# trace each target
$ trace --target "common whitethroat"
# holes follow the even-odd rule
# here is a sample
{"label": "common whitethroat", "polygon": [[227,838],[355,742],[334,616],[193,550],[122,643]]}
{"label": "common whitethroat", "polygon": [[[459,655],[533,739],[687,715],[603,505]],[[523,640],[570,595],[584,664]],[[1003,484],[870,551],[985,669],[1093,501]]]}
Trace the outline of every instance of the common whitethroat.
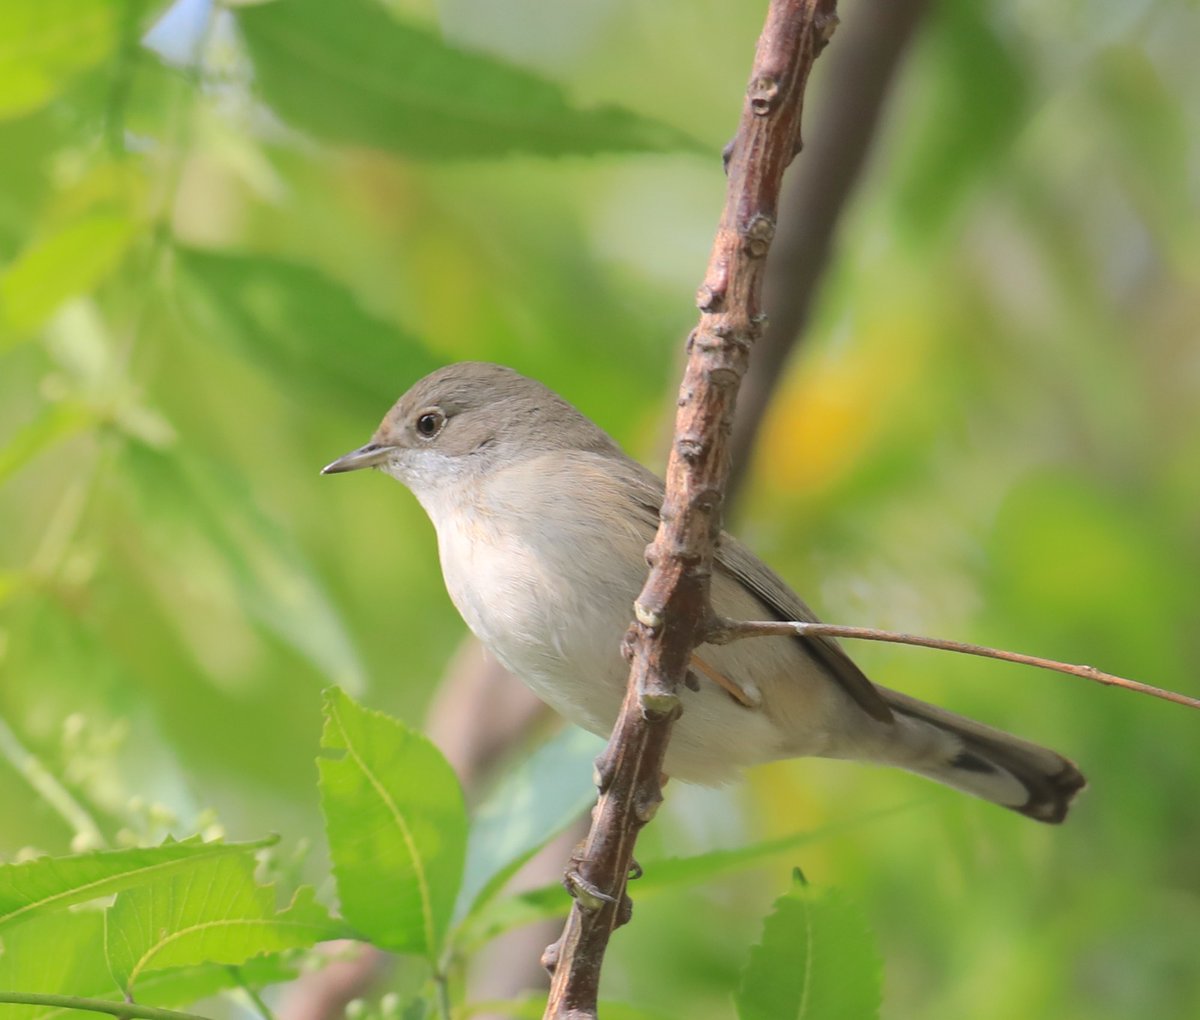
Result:
{"label": "common whitethroat", "polygon": [[[646,574],[645,548],[654,536],[664,491],[661,480],[627,456],[602,429],[545,386],[503,366],[468,361],[443,367],[417,382],[388,412],[369,443],[324,467],[326,475],[375,466],[410,488],[435,525],[443,574],[450,596],[470,629],[500,662],[567,719],[603,737],[610,733],[621,705],[629,670],[619,650]],[[902,768],[1045,822],[1060,823],[1085,780],[1073,762],[1043,747],[871,683],[833,639],[782,637],[699,646],[692,657],[694,683],[680,689],[683,711],[672,732],[664,766],[665,775],[703,784],[721,783],[749,765],[800,756],[852,759]],[[783,580],[735,538],[723,533],[716,551],[710,598],[715,614],[731,620],[815,620],[811,611]]]}

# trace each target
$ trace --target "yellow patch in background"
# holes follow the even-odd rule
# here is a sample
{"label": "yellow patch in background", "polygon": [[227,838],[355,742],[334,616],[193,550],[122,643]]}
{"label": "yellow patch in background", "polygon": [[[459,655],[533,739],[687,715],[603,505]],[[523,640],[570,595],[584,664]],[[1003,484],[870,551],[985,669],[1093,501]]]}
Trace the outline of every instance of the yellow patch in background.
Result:
{"label": "yellow patch in background", "polygon": [[814,495],[828,491],[853,471],[895,425],[895,415],[906,399],[906,389],[914,383],[929,345],[915,317],[897,322],[894,315],[888,323],[867,331],[860,341],[824,350],[804,361],[784,384],[767,415],[754,462],[771,468],[760,475],[773,490]]}

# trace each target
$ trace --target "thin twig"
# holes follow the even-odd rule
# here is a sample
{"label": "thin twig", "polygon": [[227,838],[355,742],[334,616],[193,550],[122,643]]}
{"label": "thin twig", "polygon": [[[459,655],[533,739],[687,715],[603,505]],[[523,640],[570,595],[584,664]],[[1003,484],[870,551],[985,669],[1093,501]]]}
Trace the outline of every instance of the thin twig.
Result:
{"label": "thin twig", "polygon": [[729,151],[726,201],[704,282],[699,291],[700,322],[689,341],[689,358],[681,388],[660,527],[647,557],[653,569],[636,603],[637,617],[626,644],[631,670],[626,696],[609,745],[597,761],[599,797],[588,838],[565,879],[576,899],[561,937],[542,957],[553,978],[545,1020],[595,1020],[601,967],[611,932],[630,917],[631,905],[625,892],[637,834],[661,803],[661,768],[680,699],[676,693],[709,614],[709,578],[729,465],[728,454],[735,399],[752,347],[764,328],[762,295],[765,258],[774,235],[782,174],[800,147],[800,114],[809,71],[836,25],[836,0],[772,0],[755,58],[738,132]]}
{"label": "thin twig", "polygon": [[865,627],[801,621],[730,621],[722,620],[712,626],[708,634],[707,643],[721,644],[752,637],[769,636],[834,637],[910,645],[983,657],[1032,666],[1086,679],[1107,686],[1115,686],[1200,710],[1200,699],[1102,671],[1093,666],[1072,664],[1046,658],[963,642]]}
{"label": "thin twig", "polygon": [[262,1020],[275,1020],[274,1014],[257,989],[247,980],[241,967],[232,965],[227,968],[237,986],[248,999]]}
{"label": "thin twig", "polygon": [[449,986],[449,980],[444,966],[439,966],[435,971],[433,978],[435,989],[435,997],[439,1020],[451,1020],[452,1014],[452,1009]]}
{"label": "thin twig", "polygon": [[201,1015],[162,1008],[94,998],[52,994],[23,993],[4,991],[0,993],[0,1003],[38,1006],[104,1013],[120,1018],[138,1018],[142,1020],[209,1020]]}

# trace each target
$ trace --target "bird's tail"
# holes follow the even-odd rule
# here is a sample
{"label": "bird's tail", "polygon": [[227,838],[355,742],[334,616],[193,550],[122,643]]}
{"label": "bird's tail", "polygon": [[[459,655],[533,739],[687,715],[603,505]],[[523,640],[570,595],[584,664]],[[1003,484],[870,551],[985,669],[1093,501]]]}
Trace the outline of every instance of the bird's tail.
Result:
{"label": "bird's tail", "polygon": [[959,790],[1004,806],[1041,822],[1062,823],[1075,796],[1087,784],[1083,775],[1071,761],[1051,750],[893,691],[881,689],[882,694],[910,738],[905,743],[921,752],[892,763]]}

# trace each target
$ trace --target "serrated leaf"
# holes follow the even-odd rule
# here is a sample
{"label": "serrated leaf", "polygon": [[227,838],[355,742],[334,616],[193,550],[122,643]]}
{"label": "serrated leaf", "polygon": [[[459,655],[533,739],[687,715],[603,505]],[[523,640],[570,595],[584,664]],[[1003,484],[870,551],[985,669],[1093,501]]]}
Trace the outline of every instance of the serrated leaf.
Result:
{"label": "serrated leaf", "polygon": [[515,151],[552,155],[626,151],[664,151],[701,148],[682,132],[619,107],[574,109],[560,86],[499,59],[452,47],[430,28],[400,20],[371,0],[341,0],[334,6],[323,0],[282,0],[276,3],[237,9],[237,18],[254,64],[257,90],[280,116],[302,130],[332,142],[365,145],[418,156],[444,158],[495,156]]}
{"label": "serrated leaf", "polygon": [[447,761],[426,738],[386,715],[365,709],[336,688],[327,691],[319,767],[321,799],[343,916],[362,934],[381,947],[435,958],[440,949],[461,881],[467,833],[467,817],[459,784]]}
{"label": "serrated leaf", "polygon": [[878,1016],[881,999],[881,962],[864,915],[850,900],[834,889],[815,889],[805,884],[797,871],[792,889],[777,900],[764,923],[762,941],[752,949],[735,999],[739,1020],[866,1020]]}
{"label": "serrated leaf", "polygon": [[60,857],[41,857],[25,862],[0,866],[0,931],[44,914],[115,893],[141,883],[153,881],[190,868],[202,860],[221,856],[247,855],[272,843],[274,839],[243,843],[202,842],[198,836],[182,841],[169,841],[157,847],[99,851]]}
{"label": "serrated leaf", "polygon": [[270,373],[283,373],[295,385],[296,400],[317,398],[326,403],[332,394],[341,396],[349,407],[387,406],[407,381],[421,377],[437,367],[438,361],[418,341],[393,324],[372,316],[349,290],[315,268],[278,258],[181,248],[176,251],[182,306],[208,341],[225,342]]}
{"label": "serrated leaf", "polygon": [[459,914],[471,913],[489,899],[534,853],[583,814],[595,799],[591,764],[604,745],[602,740],[576,727],[567,727],[509,772],[473,814],[468,844],[464,879],[459,899]]}
{"label": "serrated leaf", "polygon": [[274,887],[256,884],[253,860],[246,857],[210,858],[171,878],[119,894],[105,916],[105,951],[111,972],[125,993],[131,994],[140,977],[147,972],[210,963],[238,965],[258,955],[309,946],[319,941],[348,936],[350,930],[314,901],[312,887],[301,887],[286,910],[276,911]]}
{"label": "serrated leaf", "polygon": [[[0,938],[0,989],[42,994],[71,994],[116,999],[118,990],[103,957],[103,913],[97,910],[40,916],[21,926],[18,932],[9,933]],[[54,1007],[0,1004],[0,1020],[40,1020],[66,1012]]]}
{"label": "serrated leaf", "polygon": [[268,954],[246,961],[235,969],[225,964],[210,964],[156,971],[144,975],[138,985],[138,1001],[143,1004],[167,1007],[181,1007],[214,995],[221,991],[245,985],[257,989],[294,980],[300,975],[305,957],[302,952],[286,950],[280,953]]}
{"label": "serrated leaf", "polygon": [[[0,989],[47,995],[69,995],[123,1002],[124,996],[110,972],[104,953],[104,914],[98,909],[44,915],[21,926],[19,932],[0,938]],[[279,954],[254,959],[241,966],[236,974],[227,965],[209,965],[156,972],[145,976],[138,986],[139,1004],[178,1008],[245,982],[257,988],[294,979],[299,969],[299,960]],[[52,1020],[78,1015],[77,1011],[63,1006],[43,1005],[37,1006],[0,1003],[0,1020]]]}
{"label": "serrated leaf", "polygon": [[18,116],[36,108],[55,96],[76,73],[98,63],[111,53],[117,42],[120,7],[109,0],[6,0],[0,7],[0,117]]}

